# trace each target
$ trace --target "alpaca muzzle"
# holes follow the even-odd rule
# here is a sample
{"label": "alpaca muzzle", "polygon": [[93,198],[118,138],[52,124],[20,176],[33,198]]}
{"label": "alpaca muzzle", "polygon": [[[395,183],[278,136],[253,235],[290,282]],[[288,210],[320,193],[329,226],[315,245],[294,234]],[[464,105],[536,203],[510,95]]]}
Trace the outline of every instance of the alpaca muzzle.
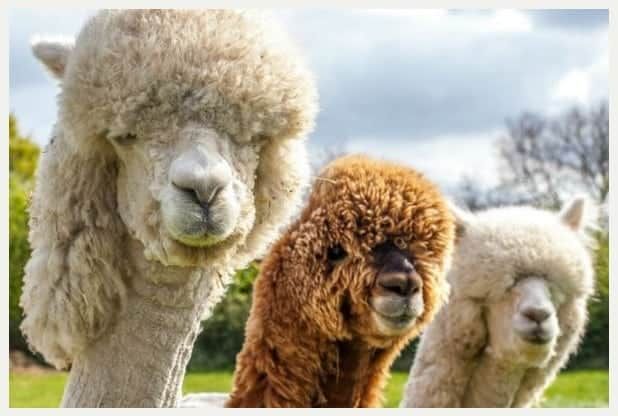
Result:
{"label": "alpaca muzzle", "polygon": [[224,159],[211,157],[200,147],[190,149],[181,154],[171,165],[169,176],[170,180],[167,186],[162,199],[162,209],[164,224],[173,237],[180,242],[192,246],[210,246],[227,238],[233,231],[239,218],[240,208],[235,190],[233,177],[230,166]]}
{"label": "alpaca muzzle", "polygon": [[381,266],[376,278],[376,281],[371,294],[370,303],[379,326],[383,332],[389,334],[403,332],[412,326],[418,316],[422,314],[424,306],[422,292],[422,280],[406,255],[399,250],[393,249],[388,249],[376,255],[377,263]]}
{"label": "alpaca muzzle", "polygon": [[521,295],[521,299],[515,311],[514,326],[517,335],[526,343],[541,346],[551,343],[558,336],[559,328],[557,320],[555,308],[553,305],[547,284],[542,278],[536,277],[527,277],[518,283],[518,290]]}

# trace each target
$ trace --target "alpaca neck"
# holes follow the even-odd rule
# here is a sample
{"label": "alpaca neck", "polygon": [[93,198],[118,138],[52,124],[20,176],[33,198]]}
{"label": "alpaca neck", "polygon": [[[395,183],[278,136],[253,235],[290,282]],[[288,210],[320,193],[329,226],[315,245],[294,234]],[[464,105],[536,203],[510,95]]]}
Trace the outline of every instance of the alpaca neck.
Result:
{"label": "alpaca neck", "polygon": [[363,343],[351,341],[345,341],[337,343],[336,361],[334,368],[334,373],[329,374],[326,379],[325,384],[322,390],[326,398],[326,402],[323,407],[342,407],[347,408],[360,407],[367,384],[372,366],[377,350]]}
{"label": "alpaca neck", "polygon": [[170,407],[176,405],[180,388],[180,384],[188,359],[184,353],[194,339],[199,325],[187,310],[167,309],[141,298],[130,298],[125,311],[113,329],[87,348],[73,362],[62,403],[62,407]]}
{"label": "alpaca neck", "polygon": [[[176,407],[181,397],[184,372],[190,358],[194,342],[200,330],[200,322],[206,313],[206,305],[214,304],[223,292],[223,286],[215,286],[216,279],[209,279],[210,274],[203,270],[161,266],[153,262],[145,263],[143,258],[138,258],[138,278],[132,280],[126,303],[112,327],[104,334],[85,348],[83,352],[74,359],[62,401],[63,407]],[[175,278],[182,284],[173,285],[169,283]]]}
{"label": "alpaca neck", "polygon": [[511,407],[515,396],[525,372],[525,369],[519,368],[494,357],[490,354],[484,354],[480,361],[471,378],[463,399],[463,407],[500,408]]}

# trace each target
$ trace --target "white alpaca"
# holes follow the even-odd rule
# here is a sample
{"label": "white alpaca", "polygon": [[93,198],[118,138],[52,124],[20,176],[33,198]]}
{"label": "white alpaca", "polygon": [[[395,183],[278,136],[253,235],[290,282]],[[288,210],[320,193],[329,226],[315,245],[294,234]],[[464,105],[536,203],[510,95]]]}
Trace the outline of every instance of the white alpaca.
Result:
{"label": "white alpaca", "polygon": [[72,367],[63,399],[63,406],[141,406],[146,407],[175,406],[180,396],[182,379],[201,320],[206,318],[223,293],[233,271],[262,253],[296,208],[309,171],[302,138],[312,127],[317,108],[314,82],[294,48],[272,26],[251,15],[231,11],[129,10],[99,12],[85,24],[75,42],[38,41],[33,44],[34,53],[61,82],[58,118],[51,142],[43,152],[31,205],[30,240],[33,251],[26,272],[21,304],[26,314],[22,329],[32,347],[58,368]]}
{"label": "white alpaca", "polygon": [[576,198],[558,214],[526,207],[512,207],[493,209],[475,215],[453,208],[457,218],[459,234],[452,266],[448,279],[452,288],[450,300],[422,336],[402,402],[404,407],[528,407],[538,403],[545,388],[550,384],[576,348],[583,333],[587,317],[587,302],[593,291],[594,275],[586,230],[592,209],[583,198]]}

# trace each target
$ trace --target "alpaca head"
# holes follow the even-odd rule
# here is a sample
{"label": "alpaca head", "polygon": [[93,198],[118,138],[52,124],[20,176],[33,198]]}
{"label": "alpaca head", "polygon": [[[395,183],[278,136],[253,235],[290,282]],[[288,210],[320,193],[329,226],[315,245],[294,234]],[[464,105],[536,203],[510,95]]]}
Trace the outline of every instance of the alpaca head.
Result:
{"label": "alpaca head", "polygon": [[23,328],[36,348],[54,363],[65,365],[74,351],[103,331],[121,305],[132,279],[140,275],[156,284],[171,284],[180,287],[192,278],[191,270],[216,270],[204,282],[213,282],[261,254],[300,202],[301,191],[309,172],[302,138],[312,127],[317,108],[314,82],[295,49],[273,25],[249,14],[228,10],[123,10],[98,12],[85,25],[75,41],[35,40],[32,51],[60,82],[58,121],[52,139],[42,155],[31,211],[32,258],[27,267],[23,305],[27,315]]}
{"label": "alpaca head", "polygon": [[[305,171],[302,145],[290,142],[309,131],[315,111],[315,93],[310,76],[299,62],[293,49],[251,16],[229,11],[132,10],[100,12],[88,21],[75,42],[38,41],[33,44],[34,53],[61,82],[59,121],[62,131],[55,146],[64,146],[77,157],[107,159],[106,167],[113,171],[113,183],[100,184],[116,194],[118,211],[130,234],[144,244],[146,257],[166,264],[182,266],[201,265],[209,258],[220,256],[221,251],[244,243],[255,226],[266,221],[276,221],[263,212],[270,201],[260,200],[260,186],[283,180],[280,196],[295,192]],[[278,157],[290,157],[300,165],[289,180],[275,164]]]}
{"label": "alpaca head", "polygon": [[473,215],[454,208],[460,230],[453,265],[451,282],[454,298],[471,298],[483,308],[486,331],[486,352],[501,361],[504,365],[523,369],[544,367],[555,357],[564,353],[558,349],[560,337],[570,337],[586,316],[586,301],[593,288],[593,272],[584,231],[589,210],[584,199],[577,198],[557,214],[526,207],[514,207],[495,209]]}
{"label": "alpaca head", "polygon": [[410,169],[357,156],[349,156],[337,160],[326,167],[316,180],[307,205],[291,234],[290,259],[282,264],[284,274],[293,280],[301,278],[305,281],[290,284],[306,318],[312,321],[324,335],[333,340],[359,339],[375,347],[391,346],[396,339],[409,338],[420,330],[440,307],[448,291],[444,275],[449,263],[454,235],[454,223],[447,206],[437,188],[418,173]]}

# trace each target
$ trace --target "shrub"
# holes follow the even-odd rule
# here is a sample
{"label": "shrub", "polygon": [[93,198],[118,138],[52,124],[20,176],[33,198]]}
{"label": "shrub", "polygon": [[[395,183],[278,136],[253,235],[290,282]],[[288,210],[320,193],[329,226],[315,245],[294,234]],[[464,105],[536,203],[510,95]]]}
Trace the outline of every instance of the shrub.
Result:
{"label": "shrub", "polygon": [[239,271],[235,274],[233,283],[229,287],[223,300],[216,306],[212,316],[202,324],[203,330],[197,339],[189,366],[190,370],[204,370],[225,369],[230,370],[234,368],[236,354],[241,350],[244,339],[244,333],[245,323],[248,317],[251,303],[252,289],[253,282],[258,274],[258,265],[254,263],[245,269]]}
{"label": "shrub", "polygon": [[9,347],[27,350],[25,342],[18,328],[22,318],[22,312],[19,306],[25,264],[30,256],[30,249],[28,241],[28,196],[32,188],[34,172],[37,164],[40,151],[38,146],[29,139],[20,135],[15,118],[9,114],[9,264]]}

